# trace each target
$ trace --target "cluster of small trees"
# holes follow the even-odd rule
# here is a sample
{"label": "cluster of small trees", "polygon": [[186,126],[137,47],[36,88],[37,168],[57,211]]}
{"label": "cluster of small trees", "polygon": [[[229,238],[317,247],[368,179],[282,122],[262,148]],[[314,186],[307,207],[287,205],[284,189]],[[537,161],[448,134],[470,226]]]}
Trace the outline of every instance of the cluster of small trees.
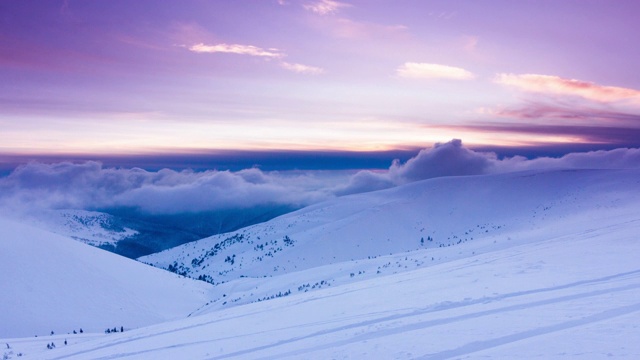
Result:
{"label": "cluster of small trees", "polygon": [[310,289],[322,288],[324,286],[330,286],[332,285],[328,282],[330,281],[323,280],[319,282],[317,282],[313,285],[309,284],[311,283],[304,284],[298,287],[298,291],[301,292],[306,292]]}
{"label": "cluster of small trees", "polygon": [[215,285],[214,279],[209,275],[205,274],[200,274],[197,279],[198,280],[207,282]]}
{"label": "cluster of small trees", "polygon": [[180,264],[180,266],[175,260],[174,263],[169,265],[166,269],[171,272],[175,273],[179,275],[187,277],[188,275],[188,269],[184,267],[184,266]]}
{"label": "cluster of small trees", "polygon": [[[244,234],[236,234],[229,237],[222,241],[223,242],[218,243],[204,254],[202,256],[192,259],[191,263],[192,267],[196,267],[201,265],[206,258],[214,256],[219,252],[236,243],[241,243],[244,239]],[[170,268],[169,271],[173,271]]]}
{"label": "cluster of small trees", "polygon": [[283,297],[288,296],[291,294],[291,290],[290,289],[285,292],[279,292],[270,296],[266,296],[257,300],[257,302],[259,302],[273,299]]}
{"label": "cluster of small trees", "polygon": [[295,241],[290,238],[289,237],[285,235],[284,239],[283,237],[283,241],[285,245],[286,246],[293,246],[295,242]]}
{"label": "cluster of small trees", "polygon": [[[54,349],[56,347],[54,342],[52,342],[47,344],[47,349]],[[64,345],[67,345],[68,344],[66,338],[64,341]]]}
{"label": "cluster of small trees", "polygon": [[234,254],[231,256],[227,256],[224,261],[230,263],[232,266],[235,263],[235,259],[236,255]]}
{"label": "cluster of small trees", "polygon": [[[107,328],[105,331],[106,334],[112,333],[116,333],[118,332],[118,328],[116,327],[112,328]],[[124,329],[122,325],[119,332],[124,332]]]}
{"label": "cluster of small trees", "polygon": [[[424,237],[422,237],[420,241],[421,246],[423,246],[425,241]],[[434,241],[432,240],[434,239],[430,236],[428,236],[426,240],[430,242]]]}

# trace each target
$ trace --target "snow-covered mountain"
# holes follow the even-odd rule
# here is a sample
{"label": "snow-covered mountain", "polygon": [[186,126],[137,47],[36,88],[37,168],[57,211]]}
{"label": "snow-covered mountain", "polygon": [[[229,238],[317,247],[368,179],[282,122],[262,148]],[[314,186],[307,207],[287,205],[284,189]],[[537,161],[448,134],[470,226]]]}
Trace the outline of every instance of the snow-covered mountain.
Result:
{"label": "snow-covered mountain", "polygon": [[[636,171],[559,171],[433,180],[384,192],[368,194],[322,204],[240,232],[244,237],[230,246],[237,254],[233,264],[224,261],[228,253],[208,257],[202,264],[219,256],[224,259],[209,266],[244,264],[253,271],[259,271],[259,261],[251,267],[241,261],[254,251],[247,242],[269,230],[277,237],[288,235],[297,241],[274,254],[287,263],[307,248],[305,258],[315,262],[317,257],[356,256],[357,242],[379,241],[383,245],[363,248],[360,260],[330,260],[318,268],[296,263],[303,271],[272,269],[268,278],[239,278],[218,286],[215,291],[226,290],[228,299],[271,287],[308,281],[315,275],[330,279],[331,285],[307,292],[294,290],[290,296],[238,306],[207,307],[192,317],[114,334],[89,334],[84,337],[71,337],[68,346],[59,345],[67,335],[3,340],[13,348],[3,351],[11,358],[20,352],[26,359],[184,359],[346,359],[481,359],[640,358],[640,262],[640,173]],[[383,232],[392,224],[415,240],[415,233],[434,237],[433,243],[417,250],[377,256],[375,252],[390,251]],[[324,251],[312,242],[324,232],[314,231],[315,237],[305,237],[302,224],[309,232],[318,227],[337,236]],[[431,220],[424,229],[411,227],[417,219]],[[242,277],[244,266],[228,272]],[[466,241],[458,233],[473,228]],[[49,351],[45,344],[55,341],[58,347]],[[398,241],[399,250],[414,243]],[[344,242],[347,255],[340,255],[340,245]],[[410,210],[423,211],[420,219]],[[328,236],[317,241],[332,241]],[[338,237],[340,230],[350,232]],[[168,256],[172,250],[156,256]]]}
{"label": "snow-covered mountain", "polygon": [[30,336],[77,331],[81,328],[91,332],[101,331],[109,327],[121,327],[132,328],[184,317],[206,303],[211,296],[212,286],[203,282],[193,281],[81,243],[66,237],[0,217],[0,272],[1,276],[0,299],[0,337]]}
{"label": "snow-covered mountain", "polygon": [[[96,249],[74,242],[97,253],[89,254],[79,250],[76,259],[64,250],[47,247],[44,251],[12,246],[1,250],[2,273],[12,275],[7,287],[19,294],[1,308],[11,308],[21,297],[26,303],[0,321],[15,323],[31,308],[42,307],[38,320],[66,321],[52,306],[30,298],[29,278],[37,278],[37,289],[48,286],[47,294],[69,291],[65,302],[79,306],[84,319],[103,324],[101,307],[107,306],[107,313],[129,314],[133,320],[142,309],[155,309],[154,324],[162,315],[175,320],[139,328],[125,321],[125,333],[108,334],[58,335],[0,340],[12,347],[3,351],[8,358],[67,359],[176,359],[238,359],[410,358],[441,359],[454,358],[640,358],[640,326],[640,264],[640,170],[561,170],[433,179],[382,191],[345,197],[309,207],[236,232],[216,236],[146,257],[141,260],[217,283],[214,288],[203,282],[193,291],[193,282],[170,273],[162,289],[151,289],[161,276],[143,275],[155,269],[138,264],[124,271],[113,271],[121,266],[99,259]],[[87,274],[82,286],[60,287],[75,281],[57,282],[60,265],[74,273],[78,262]],[[0,225],[10,233],[43,240],[53,235],[3,221]],[[46,258],[45,253],[59,254],[32,272],[22,270],[26,261],[16,253],[32,254],[34,259]],[[100,292],[98,306],[87,306],[87,288]],[[54,341],[58,346],[52,351],[45,346]],[[187,289],[187,296],[176,290],[182,285]],[[127,275],[105,280],[112,273]],[[101,273],[88,264],[108,269]]]}
{"label": "snow-covered mountain", "polygon": [[73,209],[37,210],[30,210],[27,215],[21,214],[14,215],[15,220],[29,224],[127,257],[133,258],[157,252],[219,233],[235,230],[250,225],[268,220],[278,215],[292,211],[293,207],[280,205],[268,205],[242,209],[193,212],[157,215],[146,214],[127,208],[114,208],[101,211],[93,211]]}
{"label": "snow-covered mountain", "polygon": [[[629,204],[636,207],[640,200],[640,172],[636,170],[554,170],[479,176],[440,178],[423,181],[387,190],[344,197],[308,207],[261,224],[186,244],[163,252],[140,258],[143,262],[191,277],[217,284],[218,296],[210,306],[216,308],[268,299],[403,271],[535,240],[542,234],[559,236],[595,221],[627,212]],[[452,251],[437,251],[451,247]]]}

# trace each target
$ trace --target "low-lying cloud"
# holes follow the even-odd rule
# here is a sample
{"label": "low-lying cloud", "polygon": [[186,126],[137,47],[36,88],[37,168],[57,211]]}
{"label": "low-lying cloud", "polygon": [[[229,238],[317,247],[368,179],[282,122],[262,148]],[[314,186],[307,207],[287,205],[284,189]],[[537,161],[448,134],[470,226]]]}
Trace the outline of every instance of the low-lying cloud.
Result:
{"label": "low-lying cloud", "polygon": [[129,207],[150,214],[165,214],[246,208],[265,205],[283,205],[302,206],[325,199],[332,195],[318,187],[317,181],[307,174],[283,175],[277,172],[266,173],[254,168],[236,172],[224,171],[207,171],[203,172],[164,170],[152,172],[136,168],[130,169],[104,168],[99,162],[90,161],[82,163],[65,162],[54,164],[31,163],[18,167],[7,177],[0,179],[0,204],[18,209],[23,206],[52,209],[76,209],[95,210],[108,208]]}
{"label": "low-lying cloud", "polygon": [[169,170],[149,171],[137,168],[126,169],[105,167],[98,162],[42,164],[35,162],[20,166],[7,176],[0,179],[0,205],[6,209],[70,209],[101,210],[117,208],[132,208],[146,214],[172,214],[233,209],[237,210],[261,206],[280,205],[299,207],[340,196],[384,189],[417,181],[446,176],[462,176],[490,174],[539,169],[579,169],[640,168],[640,149],[621,148],[616,150],[568,154],[559,158],[544,157],[533,159],[518,156],[500,159],[495,153],[474,151],[464,146],[461,140],[455,139],[423,150],[406,162],[394,161],[387,170],[363,170],[354,174],[336,171],[316,172],[267,172],[254,168],[234,172],[213,170],[201,172]]}
{"label": "low-lying cloud", "polygon": [[460,139],[455,139],[449,142],[436,144],[432,148],[423,150],[405,163],[395,161],[386,172],[376,173],[369,171],[362,171],[354,175],[346,185],[340,186],[335,189],[336,194],[344,195],[381,189],[417,181],[446,176],[461,176],[503,173],[518,171],[552,169],[613,169],[640,168],[640,149],[634,148],[623,148],[606,151],[595,151],[583,153],[571,153],[559,158],[542,157],[534,159],[517,156],[500,159],[494,152],[478,152],[465,147]]}

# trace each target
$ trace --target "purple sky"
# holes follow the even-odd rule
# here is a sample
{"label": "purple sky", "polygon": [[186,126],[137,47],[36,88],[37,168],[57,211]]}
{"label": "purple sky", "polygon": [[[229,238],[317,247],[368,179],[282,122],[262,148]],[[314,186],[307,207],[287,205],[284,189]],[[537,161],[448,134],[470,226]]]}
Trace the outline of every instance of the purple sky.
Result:
{"label": "purple sky", "polygon": [[640,30],[640,2],[636,0],[464,1],[395,0],[268,0],[198,1],[116,0],[2,0],[0,10],[0,154],[112,154],[187,153],[217,150],[337,150],[379,151],[419,148],[458,137],[471,147],[522,146],[556,147],[568,144],[593,144],[604,147],[640,147]]}

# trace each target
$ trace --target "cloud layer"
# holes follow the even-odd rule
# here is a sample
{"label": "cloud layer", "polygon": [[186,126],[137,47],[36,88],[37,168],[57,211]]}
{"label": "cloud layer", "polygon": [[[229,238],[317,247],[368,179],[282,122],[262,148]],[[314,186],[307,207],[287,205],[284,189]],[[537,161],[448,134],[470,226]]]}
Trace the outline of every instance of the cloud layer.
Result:
{"label": "cloud layer", "polygon": [[636,148],[631,149],[623,148],[607,151],[597,151],[582,153],[571,153],[559,158],[542,157],[534,159],[528,159],[521,156],[499,159],[495,153],[474,151],[464,146],[461,140],[455,139],[446,143],[435,144],[432,148],[423,150],[405,163],[395,161],[386,172],[376,173],[369,171],[362,171],[354,175],[346,185],[337,187],[334,191],[339,195],[343,195],[382,189],[417,181],[446,176],[459,176],[491,174],[530,170],[557,169],[611,169],[640,168],[640,149]]}
{"label": "cloud layer", "polygon": [[230,209],[241,209],[269,205],[302,206],[339,196],[378,190],[435,177],[491,174],[525,170],[552,169],[640,168],[640,149],[621,148],[616,150],[568,154],[559,158],[540,157],[532,160],[519,156],[500,159],[494,153],[474,151],[464,146],[461,140],[455,139],[423,150],[404,163],[395,160],[387,170],[377,171],[363,170],[351,175],[344,172],[297,172],[293,173],[265,172],[255,168],[238,171],[177,171],[165,169],[154,172],[138,169],[106,168],[97,162],[43,164],[35,162],[20,166],[7,176],[0,179],[0,206],[10,211],[35,209],[70,209],[103,210],[126,207],[148,214],[172,214]]}
{"label": "cloud layer", "polygon": [[54,164],[30,163],[19,167],[8,176],[0,179],[0,204],[13,208],[30,207],[60,209],[78,209],[97,210],[109,208],[128,207],[150,214],[165,214],[195,212],[234,208],[247,208],[271,204],[301,206],[325,199],[330,195],[318,189],[311,175],[282,175],[276,172],[266,173],[256,169],[248,169],[236,172],[222,171],[207,171],[203,172],[164,170],[151,172],[136,168],[126,169],[104,168],[100,163],[91,161],[77,164],[66,162]]}

